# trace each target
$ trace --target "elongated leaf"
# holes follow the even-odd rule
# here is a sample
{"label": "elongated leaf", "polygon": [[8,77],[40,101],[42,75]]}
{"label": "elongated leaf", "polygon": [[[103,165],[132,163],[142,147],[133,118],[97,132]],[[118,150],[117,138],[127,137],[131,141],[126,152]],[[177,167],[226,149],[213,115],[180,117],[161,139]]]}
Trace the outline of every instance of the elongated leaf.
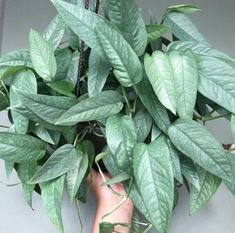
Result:
{"label": "elongated leaf", "polygon": [[232,176],[231,165],[229,159],[227,155],[224,151],[221,145],[205,127],[198,123],[194,121],[190,120],[183,120],[178,120],[169,128],[168,133],[171,140],[178,150],[179,150],[192,159],[202,167],[206,170],[219,177],[226,180],[231,181]]}
{"label": "elongated leaf", "polygon": [[117,114],[122,109],[123,105],[122,100],[123,102],[123,100],[122,96],[118,93],[114,91],[104,91],[97,95],[97,96],[86,99],[82,101],[76,105],[71,108],[66,112],[57,120],[56,124],[62,125],[66,125],[68,126],[77,124],[79,122],[83,122],[102,119],[114,114]]}
{"label": "elongated leaf", "polygon": [[162,132],[156,124],[153,124],[153,126],[151,132],[151,141],[153,141],[158,138],[161,134]]}
{"label": "elongated leaf", "polygon": [[207,44],[209,43],[207,41],[198,30],[196,27],[185,14],[178,12],[172,12],[165,18],[164,23],[164,24],[169,26],[174,35],[179,39],[183,41],[194,41],[201,42]]}
{"label": "elongated leaf", "polygon": [[56,82],[52,82],[46,85],[48,85],[52,89],[57,92],[65,96],[71,97],[75,97],[74,90],[74,86],[70,83],[66,81],[54,81]]}
{"label": "elongated leaf", "polygon": [[14,67],[21,66],[25,66],[30,68],[34,68],[33,67],[31,60],[29,51],[25,49],[21,49],[9,53],[2,56],[1,55],[0,62],[0,67],[9,67],[16,66]]}
{"label": "elongated leaf", "polygon": [[174,42],[169,45],[167,50],[169,51],[176,50],[185,51],[189,49],[193,51],[194,54],[204,56],[217,58],[225,61],[234,63],[235,61],[235,59],[232,58],[226,54],[211,47],[207,44],[197,42],[189,41],[176,41],[178,42]]}
{"label": "elongated leaf", "polygon": [[172,51],[169,55],[172,66],[175,79],[176,88],[177,104],[177,109],[178,115],[182,118],[187,118],[192,119],[196,102],[197,93],[198,85],[198,66],[196,58],[192,52],[191,50],[186,50],[185,52],[181,53],[178,51]]}
{"label": "elongated leaf", "polygon": [[72,57],[69,67],[67,71],[66,77],[66,81],[70,82],[74,87],[76,85],[78,72],[79,62],[80,55],[78,51],[75,51],[72,56]]}
{"label": "elongated leaf", "polygon": [[163,132],[167,133],[167,130],[170,125],[170,121],[166,110],[161,104],[155,94],[149,82],[145,76],[142,81],[136,86],[137,90],[137,92],[142,102],[157,125]]}
{"label": "elongated leaf", "polygon": [[64,35],[65,29],[65,25],[64,21],[61,16],[57,15],[56,15],[50,23],[46,29],[43,34],[44,39],[48,42],[53,50],[54,52],[56,49],[59,45]]}
{"label": "elongated leaf", "polygon": [[13,172],[15,163],[14,162],[10,162],[5,160],[4,162],[6,174],[7,178],[9,178],[12,173]]}
{"label": "elongated leaf", "polygon": [[133,149],[137,142],[137,136],[134,122],[133,121],[129,116],[125,116],[121,117],[117,115],[113,116],[110,116],[107,121],[106,124],[106,135],[107,141],[109,148],[113,155],[114,160],[116,164],[119,169],[126,172],[129,174],[133,173],[132,172],[132,157]]}
{"label": "elongated leaf", "polygon": [[148,43],[150,43],[154,42],[165,34],[169,29],[169,27],[163,25],[151,24],[153,25],[148,25],[146,26],[148,41]]}
{"label": "elongated leaf", "polygon": [[106,55],[110,63],[114,69],[114,73],[119,82],[124,86],[131,86],[138,83],[142,79],[143,73],[141,64],[137,56],[133,50],[130,46],[124,39],[120,33],[111,27],[106,27],[102,26],[97,26],[96,32]]}
{"label": "elongated leaf", "polygon": [[41,119],[51,124],[55,124],[56,120],[71,107],[75,105],[77,102],[76,98],[65,97],[53,96],[41,95],[35,94],[31,94],[17,90],[16,90],[22,101],[22,104],[26,107]]}
{"label": "elongated leaf", "polygon": [[200,208],[208,202],[217,190],[219,187],[221,183],[221,179],[210,173],[206,171],[202,168],[198,166],[197,165],[197,169],[200,181],[200,190],[198,190],[194,187],[192,186],[190,189],[190,214],[192,214],[199,210]]}
{"label": "elongated leaf", "polygon": [[[29,93],[37,93],[37,85],[36,78],[34,74],[31,70],[21,70],[23,71],[17,73],[12,79],[11,81],[10,92],[10,102],[11,106],[16,106],[14,105],[22,104],[22,101],[15,88],[18,88],[19,90],[23,90]],[[13,121],[16,134],[17,133],[22,134],[26,134],[26,133],[28,129],[29,120],[15,111],[11,111]]]}
{"label": "elongated leaf", "polygon": [[46,147],[46,144],[40,140],[35,138],[31,136],[12,133],[4,132],[0,132],[0,158],[10,162],[22,163],[27,162],[31,162],[36,161],[40,159],[44,156]]}
{"label": "elongated leaf", "polygon": [[178,5],[170,6],[167,8],[167,13],[165,14],[168,14],[175,11],[176,12],[180,12],[185,14],[188,13],[193,13],[201,10],[201,9],[193,5],[189,4],[182,4]]}
{"label": "elongated leaf", "polygon": [[55,151],[46,162],[38,171],[29,182],[33,184],[45,182],[56,178],[62,175],[63,175],[73,167],[77,162],[80,158],[82,155],[80,151],[76,149],[73,145],[67,144],[66,144]]}
{"label": "elongated leaf", "polygon": [[[52,135],[50,135],[49,131],[43,127],[39,125],[35,125],[37,126],[33,127],[32,132],[38,137],[44,141],[49,143],[55,145],[57,141],[52,138]],[[59,132],[54,131],[55,134]]]}
{"label": "elongated leaf", "polygon": [[101,92],[105,84],[111,68],[110,64],[108,63],[101,57],[94,51],[96,50],[91,50],[91,52],[89,58],[89,63],[88,82],[88,89],[89,97],[91,97],[95,96]]}
{"label": "elongated leaf", "polygon": [[160,233],[165,233],[167,230],[173,206],[174,190],[174,183],[172,167],[170,154],[165,138],[161,136],[161,138],[153,142],[149,145],[139,144],[135,147],[133,159],[134,174],[137,185],[146,206],[151,219],[153,224],[157,228]]}
{"label": "elongated leaf", "polygon": [[137,112],[134,118],[134,122],[136,127],[137,136],[137,140],[140,142],[144,142],[148,136],[151,130],[153,121],[151,117],[147,111],[145,110],[141,110]]}
{"label": "elongated leaf", "polygon": [[56,73],[56,68],[57,68],[56,64],[56,60],[52,49],[45,39],[37,32],[33,30],[31,30],[29,38],[30,46],[30,55],[33,65],[34,68],[39,75],[40,76],[46,81],[51,81],[54,77]]}
{"label": "elongated leaf", "polygon": [[43,206],[48,216],[54,225],[58,228],[61,233],[64,233],[64,229],[61,214],[61,204],[64,187],[64,184],[65,176],[62,176],[54,180],[40,184],[42,201],[43,202]]}
{"label": "elongated leaf", "polygon": [[80,151],[78,160],[74,166],[68,171],[66,177],[67,185],[69,196],[71,201],[73,201],[76,196],[77,193],[84,177],[87,171],[88,167],[88,154],[84,153],[85,152]]}
{"label": "elongated leaf", "polygon": [[102,184],[105,185],[111,185],[123,182],[124,181],[128,180],[132,177],[131,176],[124,172],[121,173],[117,175],[118,176],[113,177]]}
{"label": "elongated leaf", "polygon": [[220,105],[229,111],[235,114],[235,69],[231,66],[224,62],[218,59],[210,57],[199,57],[199,92],[214,102]]}
{"label": "elongated leaf", "polygon": [[175,114],[176,112],[176,90],[174,74],[173,72],[171,63],[169,59],[168,55],[160,51],[156,51],[151,56],[147,54],[145,56],[145,68],[147,75],[155,93],[162,104],[171,111]]}
{"label": "elongated leaf", "polygon": [[26,201],[28,205],[32,208],[32,194],[34,190],[35,186],[36,185],[28,184],[27,181],[29,181],[36,172],[37,170],[37,163],[35,162],[31,162],[33,163],[24,163],[18,164],[17,168],[17,172],[20,179],[22,183],[22,187],[24,192],[24,196]]}
{"label": "elongated leaf", "polygon": [[190,184],[194,186],[197,190],[200,190],[200,182],[198,174],[196,168],[196,166],[193,161],[189,158],[183,155],[182,154],[180,160],[182,173],[183,175]]}
{"label": "elongated leaf", "polygon": [[141,12],[138,7],[134,0],[106,0],[105,2],[108,16],[111,21],[122,33],[124,37],[134,50],[138,56],[140,56],[144,53],[147,43],[147,35],[144,22],[141,15]]}

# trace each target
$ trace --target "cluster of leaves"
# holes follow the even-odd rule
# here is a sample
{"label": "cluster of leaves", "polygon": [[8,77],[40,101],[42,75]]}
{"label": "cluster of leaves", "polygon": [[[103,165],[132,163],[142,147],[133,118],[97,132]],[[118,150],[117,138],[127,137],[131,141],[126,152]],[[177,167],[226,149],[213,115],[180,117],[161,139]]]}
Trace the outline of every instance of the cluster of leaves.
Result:
{"label": "cluster of leaves", "polygon": [[[5,160],[7,175],[15,168],[19,176],[27,203],[32,207],[32,194],[34,190],[41,194],[44,207],[50,219],[58,228],[60,232],[64,232],[61,215],[61,201],[65,182],[71,200],[86,201],[87,188],[86,179],[95,162],[101,174],[104,169],[98,165],[101,159],[114,178],[103,182],[112,190],[112,184],[123,181],[127,194],[123,198],[123,203],[129,195],[138,210],[144,215],[147,221],[157,228],[160,233],[165,233],[169,224],[173,207],[177,204],[178,188],[184,184],[188,187],[190,203],[190,213],[194,213],[212,197],[222,182],[235,194],[235,182],[234,157],[229,151],[225,151],[222,146],[204,126],[204,122],[225,116],[231,123],[232,133],[235,129],[235,78],[234,59],[212,47],[186,15],[199,9],[190,5],[181,5],[169,7],[158,25],[153,16],[149,25],[145,25],[138,7],[133,0],[102,0],[103,16],[93,12],[93,6],[86,10],[81,0],[50,0],[59,12],[42,35],[32,29],[29,36],[29,49],[15,51],[0,57],[1,89],[0,104],[1,110],[7,109],[12,126],[9,130],[0,133],[0,158]],[[79,49],[81,40],[86,43],[84,71],[81,81],[79,99],[74,93],[79,67]],[[113,232],[115,225],[104,221],[100,226],[100,232]],[[99,151],[95,138],[101,138],[107,145]],[[172,35],[172,41],[166,38],[165,33]],[[87,135],[91,135],[92,140],[88,139]]]}

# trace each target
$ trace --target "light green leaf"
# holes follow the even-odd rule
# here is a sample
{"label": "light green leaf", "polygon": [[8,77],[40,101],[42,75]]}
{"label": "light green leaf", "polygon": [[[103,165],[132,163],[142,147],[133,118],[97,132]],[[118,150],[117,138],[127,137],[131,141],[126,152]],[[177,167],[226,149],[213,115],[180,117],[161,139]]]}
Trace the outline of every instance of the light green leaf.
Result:
{"label": "light green leaf", "polygon": [[200,182],[200,190],[197,190],[194,186],[190,187],[190,214],[192,214],[199,210],[200,208],[208,202],[217,190],[219,187],[221,183],[221,179],[212,174],[208,172],[202,168],[198,166],[197,167],[197,171],[199,176]]}
{"label": "light green leaf", "polygon": [[77,124],[79,122],[83,122],[102,119],[114,114],[117,114],[122,109],[123,105],[123,98],[118,92],[112,91],[104,91],[97,95],[97,96],[86,99],[82,101],[76,105],[71,108],[66,112],[57,120],[56,124],[61,125],[65,125],[69,126]]}
{"label": "light green leaf", "polygon": [[206,97],[216,103],[233,113],[235,113],[235,69],[228,64],[218,59],[210,57],[204,57],[206,56],[198,58],[199,62],[199,92]]}
{"label": "light green leaf", "polygon": [[[23,90],[26,92],[36,94],[37,92],[37,82],[36,78],[34,74],[31,70],[22,70],[14,75],[11,81],[10,92],[10,105],[13,106],[20,104],[22,104],[22,100],[18,94],[15,88],[18,88],[18,90]],[[15,130],[16,133],[22,134],[26,134],[26,133],[28,129],[29,120],[23,116],[13,110],[11,112]]]}
{"label": "light green leaf", "polygon": [[76,97],[74,93],[74,87],[70,82],[66,81],[54,81],[56,82],[52,82],[47,84],[50,88],[59,93],[65,96],[72,97]]}
{"label": "light green leaf", "polygon": [[106,27],[102,26],[97,26],[96,32],[99,40],[110,63],[114,69],[114,74],[120,83],[124,86],[128,87],[138,83],[142,79],[143,73],[141,64],[137,56],[133,50],[130,46],[125,40],[120,33],[112,28],[107,26]]}
{"label": "light green leaf", "polygon": [[98,55],[95,50],[91,50],[89,58],[89,63],[88,82],[88,89],[89,97],[91,97],[95,96],[101,92],[105,84],[111,68],[110,64],[106,62],[103,58]]}
{"label": "light green leaf", "polygon": [[12,173],[13,172],[15,163],[13,162],[7,161],[5,160],[4,162],[6,174],[7,178],[9,178]]}
{"label": "light green leaf", "polygon": [[189,13],[193,13],[201,10],[201,9],[193,5],[189,4],[181,4],[179,5],[169,6],[167,9],[166,15],[167,14],[168,14],[172,12],[180,12],[185,14]]}
{"label": "light green leaf", "polygon": [[163,132],[167,133],[167,130],[170,125],[170,121],[166,110],[161,104],[155,94],[147,78],[145,76],[140,83],[136,86],[138,96],[139,96],[142,102],[153,119],[154,121],[157,125]]}
{"label": "light green leaf", "polygon": [[151,25],[146,25],[147,36],[148,38],[148,43],[150,43],[154,42],[161,37],[167,32],[168,32],[169,28],[169,27],[162,25],[153,24]]}
{"label": "light green leaf", "polygon": [[153,142],[149,145],[143,144],[139,144],[135,147],[133,159],[134,159],[133,163],[135,180],[149,214],[152,221],[151,221],[160,233],[166,233],[170,219],[173,206],[174,192],[174,178],[172,168],[172,164],[170,154],[165,138],[162,137],[157,140]]}
{"label": "light green leaf", "polygon": [[66,76],[66,81],[70,82],[75,88],[77,80],[78,73],[79,61],[80,55],[78,51],[75,51],[72,56],[72,57]]}
{"label": "light green leaf", "polygon": [[15,66],[13,67],[20,66],[25,66],[30,68],[34,68],[33,67],[30,56],[29,51],[25,49],[21,49],[9,53],[2,56],[1,55],[0,62],[0,67],[10,67]]}
{"label": "light green leaf", "polygon": [[43,34],[44,39],[48,42],[53,50],[54,51],[56,50],[60,43],[64,35],[65,29],[65,25],[64,21],[61,16],[57,15],[56,15],[50,23],[46,29]]}
{"label": "light green leaf", "polygon": [[207,41],[198,30],[196,27],[185,14],[178,12],[173,12],[169,14],[168,15],[164,20],[164,24],[170,27],[172,32],[179,40],[184,41],[192,41],[201,42],[207,44],[209,43]]}
{"label": "light green leaf", "polygon": [[33,184],[45,182],[56,178],[62,175],[63,175],[73,167],[78,161],[82,155],[81,151],[77,150],[73,145],[67,144],[66,144],[55,151],[45,163],[37,172],[30,181],[31,184]]}
{"label": "light green leaf", "polygon": [[56,68],[57,68],[56,64],[56,60],[52,49],[46,40],[37,32],[33,30],[31,30],[29,38],[30,46],[30,55],[35,71],[46,81],[51,81],[54,77],[56,73]]}
{"label": "light green leaf", "polygon": [[176,91],[175,80],[173,71],[171,63],[169,58],[168,55],[160,51],[156,51],[151,56],[147,54],[145,56],[144,62],[145,68],[147,75],[155,93],[162,104],[173,113],[176,114]]}
{"label": "light green leaf", "polygon": [[151,132],[151,141],[153,141],[158,138],[161,134],[162,132],[156,124],[153,124],[153,126]]}
{"label": "light green leaf", "polygon": [[134,0],[105,0],[107,12],[108,17],[113,24],[121,31],[123,35],[126,40],[131,46],[138,56],[141,56],[144,52],[147,45],[147,35],[145,27],[145,24],[141,15],[141,12],[138,6],[135,2]]}
{"label": "light green leaf", "polygon": [[44,156],[46,147],[46,143],[45,143],[40,140],[28,135],[17,134],[13,133],[4,132],[0,132],[0,158],[10,162],[22,163],[27,162],[31,162],[36,161],[40,159]]}
{"label": "light green leaf", "polygon": [[175,79],[176,88],[177,104],[177,109],[178,115],[182,118],[187,118],[192,119],[196,102],[198,85],[198,66],[196,58],[190,49],[185,51],[186,52],[172,51],[169,53],[169,57],[172,64],[173,71]]}
{"label": "light green leaf", "polygon": [[196,166],[193,161],[189,158],[181,154],[180,160],[182,173],[188,182],[192,185],[198,190],[200,190],[200,183],[198,174],[196,168]]}
{"label": "light green leaf", "polygon": [[202,56],[212,57],[220,59],[225,61],[228,62],[234,63],[235,61],[235,59],[232,58],[226,54],[211,47],[207,44],[191,41],[177,41],[170,44],[167,49],[168,51],[177,50],[183,51],[183,52],[189,49],[193,51],[194,54]]}
{"label": "light green leaf", "polygon": [[61,204],[64,187],[64,184],[65,176],[61,176],[55,180],[43,183],[40,184],[42,201],[43,202],[43,206],[48,216],[54,225],[58,228],[61,233],[64,233],[64,229],[62,220],[61,211]]}
{"label": "light green leaf", "polygon": [[80,151],[78,160],[75,164],[67,173],[66,177],[67,185],[69,196],[71,201],[73,201],[84,178],[88,168],[88,154],[83,152],[78,149],[76,149]]}
{"label": "light green leaf", "polygon": [[28,184],[27,181],[29,181],[36,172],[37,170],[37,163],[35,162],[31,162],[33,163],[21,163],[17,165],[17,172],[20,179],[22,183],[22,186],[24,194],[25,199],[28,205],[32,208],[32,194],[34,190],[35,186],[36,185]]}
{"label": "light green leaf", "polygon": [[106,123],[106,133],[107,143],[110,150],[113,155],[114,160],[117,166],[120,170],[124,171],[129,174],[133,173],[132,172],[132,159],[133,149],[137,142],[137,135],[135,125],[131,117],[127,116],[121,116],[115,115],[109,117]]}
{"label": "light green leaf", "polygon": [[233,114],[232,113],[230,123],[231,133],[232,135],[233,143],[235,143],[235,115]]}
{"label": "light green leaf", "polygon": [[231,165],[229,159],[227,155],[224,151],[221,145],[205,127],[198,123],[194,121],[190,120],[185,120],[181,119],[178,120],[169,128],[168,133],[171,140],[175,147],[183,153],[192,159],[198,164],[206,170],[219,177],[226,180],[231,181],[232,177]]}
{"label": "light green leaf", "polygon": [[66,29],[66,34],[69,44],[71,47],[72,48],[77,51],[79,50],[80,46],[80,40],[78,36],[67,26]]}
{"label": "light green leaf", "polygon": [[[75,105],[77,102],[76,98],[68,97],[52,96],[33,94],[28,93],[17,90],[18,95],[21,97],[22,102],[25,107],[31,111],[42,120],[51,124],[55,124],[56,120],[71,107]],[[29,114],[29,118],[31,118],[30,116]]]}
{"label": "light green leaf", "polygon": [[150,132],[152,127],[153,121],[151,117],[147,111],[143,109],[139,111],[138,111],[133,119],[136,127],[137,137],[138,142],[144,142],[148,136]]}
{"label": "light green leaf", "polygon": [[113,177],[109,179],[105,182],[104,181],[103,185],[107,185],[106,186],[115,184],[123,182],[130,179],[131,177],[131,176],[124,172],[122,172],[116,176]]}

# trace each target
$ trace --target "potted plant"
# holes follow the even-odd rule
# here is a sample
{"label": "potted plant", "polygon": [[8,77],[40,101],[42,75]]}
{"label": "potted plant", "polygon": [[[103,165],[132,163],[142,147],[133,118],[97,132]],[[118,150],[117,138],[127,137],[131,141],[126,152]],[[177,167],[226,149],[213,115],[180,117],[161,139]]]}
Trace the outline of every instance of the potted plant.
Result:
{"label": "potted plant", "polygon": [[[234,157],[228,147],[224,148],[206,128],[205,122],[224,117],[230,121],[233,133],[235,129],[235,78],[234,59],[213,48],[186,15],[198,11],[197,7],[190,5],[180,5],[168,7],[159,25],[151,15],[150,23],[145,25],[139,9],[134,0],[111,0],[97,1],[93,5],[86,0],[84,5],[83,0],[50,0],[59,12],[42,34],[31,29],[29,37],[29,49],[17,50],[0,57],[1,88],[0,109],[7,110],[12,127],[0,133],[0,158],[5,161],[6,171],[9,176],[14,168],[21,182],[26,201],[32,208],[32,193],[36,190],[41,196],[45,210],[60,232],[64,232],[61,215],[61,198],[66,184],[71,201],[86,201],[88,186],[86,178],[94,166],[101,174],[107,170],[113,178],[103,181],[112,192],[112,184],[122,181],[126,190],[123,203],[127,197],[131,198],[137,210],[145,217],[148,227],[140,232],[146,232],[152,225],[161,233],[167,232],[172,212],[178,198],[178,190],[183,184],[188,188],[191,214],[199,210],[214,194],[222,182],[235,194],[235,178]],[[100,222],[100,232],[113,232],[114,223]],[[141,227],[138,223],[133,220],[133,225]]]}

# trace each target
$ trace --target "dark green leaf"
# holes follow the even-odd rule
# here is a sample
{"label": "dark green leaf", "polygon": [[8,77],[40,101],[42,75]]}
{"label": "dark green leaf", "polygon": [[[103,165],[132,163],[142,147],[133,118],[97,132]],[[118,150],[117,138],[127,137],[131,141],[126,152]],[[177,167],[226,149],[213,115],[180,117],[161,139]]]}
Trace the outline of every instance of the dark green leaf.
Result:
{"label": "dark green leaf", "polygon": [[64,184],[65,176],[61,176],[55,180],[43,183],[40,184],[42,201],[43,202],[43,206],[48,216],[52,222],[58,229],[61,233],[64,233],[64,229],[62,221],[61,212],[61,204],[64,187]]}
{"label": "dark green leaf", "polygon": [[78,72],[79,62],[80,55],[78,51],[75,51],[72,56],[72,57],[66,76],[66,81],[70,82],[74,87],[76,85]]}
{"label": "dark green leaf", "polygon": [[146,27],[148,39],[148,43],[150,43],[154,42],[161,37],[167,32],[168,32],[169,28],[169,27],[162,25],[153,24],[151,25],[147,25]]}
{"label": "dark green leaf", "polygon": [[122,109],[123,105],[122,100],[123,102],[123,98],[118,92],[112,91],[104,91],[97,95],[97,96],[86,99],[82,101],[76,105],[71,108],[66,112],[57,120],[56,124],[61,125],[66,125],[68,126],[77,124],[79,122],[83,122],[102,119],[114,114],[117,114]]}
{"label": "dark green leaf", "polygon": [[56,60],[52,49],[46,40],[37,32],[33,30],[31,30],[29,38],[30,46],[30,55],[35,71],[46,81],[51,81],[54,77],[56,74],[56,70],[57,68],[56,64]]}
{"label": "dark green leaf", "polygon": [[62,175],[63,175],[73,167],[80,159],[82,155],[82,152],[76,149],[73,145],[67,144],[66,144],[55,151],[46,162],[37,172],[30,181],[31,184],[41,183],[44,182],[54,179]]}
{"label": "dark green leaf", "polygon": [[52,89],[57,92],[65,96],[71,97],[75,97],[74,91],[74,87],[70,82],[64,81],[57,81],[53,82],[46,84]]}
{"label": "dark green leaf", "polygon": [[170,219],[173,206],[174,192],[174,181],[173,177],[172,164],[170,154],[165,138],[162,137],[157,140],[153,142],[149,145],[143,144],[139,144],[135,147],[133,159],[134,174],[137,185],[146,206],[149,214],[152,221],[151,221],[160,233],[166,233]]}
{"label": "dark green leaf", "polygon": [[0,132],[0,158],[5,160],[7,161],[19,163],[30,162],[36,161],[40,159],[44,156],[46,147],[46,144],[40,140],[33,137],[32,136],[17,134],[5,132]]}
{"label": "dark green leaf", "polygon": [[221,178],[226,180],[231,181],[232,176],[231,165],[229,159],[227,155],[224,151],[221,145],[205,127],[198,123],[194,121],[190,120],[183,120],[178,120],[169,128],[168,133],[171,140],[176,147],[180,151],[192,159],[202,167],[213,174]]}

